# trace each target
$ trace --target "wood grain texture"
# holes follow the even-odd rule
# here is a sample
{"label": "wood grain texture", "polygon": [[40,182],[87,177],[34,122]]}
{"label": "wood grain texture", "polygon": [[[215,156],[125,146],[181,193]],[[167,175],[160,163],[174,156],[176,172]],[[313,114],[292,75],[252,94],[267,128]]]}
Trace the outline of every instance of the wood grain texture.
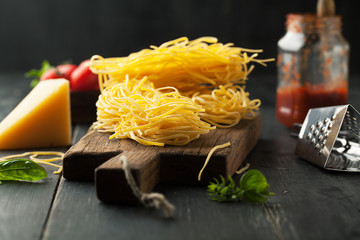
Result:
{"label": "wood grain texture", "polygon": [[[60,175],[53,174],[54,168],[46,166],[48,177],[35,183],[28,182],[4,181],[0,186],[0,240],[23,240],[40,239],[42,233],[43,227],[47,220],[49,210],[51,207],[56,190]],[[0,157],[15,154],[23,153],[25,151],[0,151]],[[66,149],[54,149],[54,150],[66,152]]]}
{"label": "wood grain texture", "polygon": [[[39,184],[7,182],[0,186],[0,240],[58,240],[81,239],[95,240],[100,239],[147,239],[151,240],[174,239],[207,239],[240,239],[244,240],[283,239],[308,239],[312,240],[323,239],[336,240],[340,239],[353,240],[359,239],[360,211],[359,205],[360,199],[360,175],[355,173],[342,173],[327,171],[295,156],[296,139],[289,137],[289,130],[277,122],[275,115],[275,85],[274,76],[266,75],[261,78],[252,78],[247,87],[253,98],[259,97],[263,103],[261,109],[263,127],[259,141],[246,159],[252,169],[258,169],[265,175],[270,185],[270,191],[275,193],[266,204],[230,203],[223,204],[209,200],[205,186],[195,186],[171,184],[158,184],[153,191],[162,192],[176,208],[174,219],[164,219],[162,213],[136,205],[118,204],[105,204],[96,198],[94,182],[67,181],[63,177],[56,191],[57,179],[49,179]],[[23,74],[0,74],[0,80],[3,84],[0,90],[0,120],[10,111],[28,90],[28,81],[23,80]],[[360,110],[360,76],[352,76],[350,83],[349,102]],[[89,125],[75,125],[74,130],[74,145],[86,133]],[[55,201],[51,205],[52,193],[56,192]],[[1,156],[12,153],[0,151]],[[235,183],[242,176],[235,175]]]}
{"label": "wood grain texture", "polygon": [[144,146],[130,139],[117,139],[109,140],[109,134],[101,133],[95,130],[91,131],[66,153],[64,160],[64,177],[69,180],[91,180],[92,174],[95,168],[95,182],[97,195],[103,202],[132,202],[136,200],[125,179],[120,157],[125,155],[140,191],[150,192],[158,182],[196,184],[198,183],[197,176],[211,149],[215,146],[230,142],[232,146],[220,149],[214,153],[202,176],[201,183],[207,183],[215,177],[231,175],[237,170],[247,155],[255,145],[261,133],[261,115],[257,114],[254,120],[243,120],[237,126],[227,129],[217,129],[201,136],[187,145],[158,147],[154,146]]}
{"label": "wood grain texture", "polygon": [[[48,174],[48,177],[40,181],[33,183],[28,182],[4,181],[0,186],[0,240],[36,240],[41,239],[43,229],[47,219],[58,184],[60,175],[56,175],[51,172],[55,170],[53,167],[46,166],[45,168]],[[2,121],[30,91],[29,81],[24,81],[23,74],[15,73],[0,73],[0,82],[2,86],[0,89],[0,121]],[[19,154],[30,149],[24,150],[0,150],[0,157],[6,156],[14,154]],[[67,148],[58,148],[54,149],[46,149],[49,150],[61,151],[65,152]]]}
{"label": "wood grain texture", "polygon": [[165,219],[161,211],[147,209],[137,205],[117,204],[104,204],[97,199],[94,193],[94,185],[90,182],[70,181],[62,180],[46,230],[43,240],[85,239],[90,240],[106,239],[111,240],[120,239],[124,240],[137,239],[162,240],[182,240],[187,239],[191,240],[234,239],[247,239],[251,240],[264,239],[274,240],[278,239],[263,206],[246,203],[230,203],[220,204],[209,199],[206,193],[206,188],[201,186],[166,185],[160,184],[153,190],[163,193],[176,207],[173,219]]}
{"label": "wood grain texture", "polygon": [[[134,205],[118,204],[104,204],[96,199],[94,185],[90,183],[61,180],[63,185],[58,193],[46,232],[44,240],[77,239],[82,238],[91,240],[100,239],[141,239],[145,237],[149,239],[234,239],[239,238],[247,240],[280,239],[314,239],[348,239],[353,240],[358,239],[359,233],[358,227],[360,223],[358,202],[360,195],[358,184],[360,178],[358,174],[349,174],[329,172],[298,158],[294,154],[296,139],[290,137],[288,129],[282,126],[276,121],[275,112],[272,107],[263,107],[261,111],[264,118],[261,136],[257,144],[245,161],[251,164],[250,168],[259,169],[266,177],[270,185],[270,191],[275,193],[266,204],[230,203],[224,204],[210,201],[203,186],[187,186],[160,184],[155,187],[154,191],[163,193],[176,207],[174,218],[167,220],[162,217],[162,213]],[[235,176],[235,182],[239,181],[240,176]]]}
{"label": "wood grain texture", "polygon": [[271,108],[263,108],[262,113],[268,120],[263,122],[263,127],[268,130],[263,132],[259,141],[247,159],[251,164],[251,168],[258,169],[265,175],[270,185],[270,190],[276,194],[270,198],[270,202],[265,203],[265,210],[275,232],[279,239],[335,239],[358,239],[360,232],[358,227],[360,223],[360,210],[359,206],[360,196],[360,190],[358,186],[360,179],[360,175],[352,173],[343,173],[326,170],[298,157],[294,154],[297,140],[289,135],[290,130],[284,127],[276,121],[275,111]]}

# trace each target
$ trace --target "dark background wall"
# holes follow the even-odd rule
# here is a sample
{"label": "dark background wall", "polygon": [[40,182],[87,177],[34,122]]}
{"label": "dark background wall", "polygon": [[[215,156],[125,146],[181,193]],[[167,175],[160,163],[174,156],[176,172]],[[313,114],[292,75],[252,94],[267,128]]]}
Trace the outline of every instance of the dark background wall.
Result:
{"label": "dark background wall", "polygon": [[[232,42],[241,47],[265,49],[262,58],[276,57],[277,51],[277,42],[284,33],[285,15],[290,12],[316,12],[316,0],[176,0],[172,1],[166,0],[151,1],[141,0],[63,0],[59,1],[45,0],[0,0],[0,71],[26,71],[27,69],[39,67],[42,60],[47,58],[53,65],[71,59],[75,64],[97,53],[105,57],[124,56],[152,45],[158,45],[166,41],[185,36],[191,39],[206,35],[215,36],[223,43]],[[337,13],[343,16],[343,34],[350,43],[351,47],[351,73],[360,73],[359,62],[360,45],[359,24],[360,3],[356,0],[336,0]],[[268,68],[257,67],[256,72],[276,72],[275,63],[271,63]]]}

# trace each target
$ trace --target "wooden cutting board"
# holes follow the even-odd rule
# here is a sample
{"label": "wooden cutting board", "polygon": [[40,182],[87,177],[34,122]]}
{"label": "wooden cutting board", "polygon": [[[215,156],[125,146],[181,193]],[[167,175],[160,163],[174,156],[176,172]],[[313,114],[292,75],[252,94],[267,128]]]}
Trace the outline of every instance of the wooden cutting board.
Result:
{"label": "wooden cutting board", "polygon": [[[238,169],[243,161],[256,144],[261,132],[261,115],[257,114],[254,120],[242,120],[237,126],[227,129],[216,129],[183,146],[168,146],[162,147],[142,145],[131,139],[109,139],[110,134],[102,133],[93,130],[86,134],[76,145],[72,146],[65,155],[63,163],[63,173],[66,180],[83,181],[95,181],[96,192],[99,199],[104,202],[132,202],[137,201],[134,196],[126,181],[121,161],[119,159],[121,155],[126,155],[131,171],[140,190],[144,192],[151,192],[157,183],[196,184],[207,184],[215,177],[231,175]],[[200,183],[197,179],[198,174],[203,165],[208,154],[213,147],[227,142],[231,142],[231,146],[215,151],[204,171]]]}

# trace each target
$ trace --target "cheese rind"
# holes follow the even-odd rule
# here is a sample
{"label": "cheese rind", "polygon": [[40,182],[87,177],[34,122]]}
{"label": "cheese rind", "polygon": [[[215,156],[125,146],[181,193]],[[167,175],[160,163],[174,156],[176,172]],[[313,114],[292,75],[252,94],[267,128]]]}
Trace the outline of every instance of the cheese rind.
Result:
{"label": "cheese rind", "polygon": [[71,144],[71,127],[70,100],[69,81],[65,79],[56,79],[52,80],[41,81],[13,110],[0,124],[0,149],[17,149],[30,148],[45,147],[66,146]]}

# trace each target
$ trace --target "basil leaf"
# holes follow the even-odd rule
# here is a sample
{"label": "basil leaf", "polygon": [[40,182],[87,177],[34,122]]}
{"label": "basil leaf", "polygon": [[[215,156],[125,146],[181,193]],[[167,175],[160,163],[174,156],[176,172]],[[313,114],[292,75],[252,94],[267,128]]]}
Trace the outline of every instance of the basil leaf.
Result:
{"label": "basil leaf", "polygon": [[221,182],[220,182],[215,178],[214,177],[215,182],[211,182],[208,186],[208,193],[212,200],[218,201],[219,202],[232,201],[236,201],[241,200],[243,195],[243,191],[237,187],[236,186],[234,180],[230,177],[232,176],[228,176],[229,183],[227,186],[226,179],[222,176],[220,175]]}
{"label": "basil leaf", "polygon": [[38,164],[33,161],[26,159],[13,159],[11,160],[1,161],[0,164],[0,180],[12,180],[19,181],[17,180],[32,181],[37,181],[47,177],[47,174],[44,168]]}
{"label": "basil leaf", "polygon": [[265,176],[259,171],[255,169],[252,169],[247,172],[241,177],[240,182],[240,188],[244,191],[243,196],[246,201],[250,202],[259,203],[263,203],[267,201],[269,196],[273,195],[273,193],[269,193],[269,190],[268,190],[270,186],[267,182]]}
{"label": "basil leaf", "polygon": [[43,73],[52,68],[55,68],[48,62],[50,61],[45,60],[42,62],[41,69],[32,69],[25,73],[25,76],[28,77],[34,77],[38,79],[40,78]]}
{"label": "basil leaf", "polygon": [[39,82],[42,75],[48,70],[54,68],[49,62],[50,61],[45,60],[42,62],[41,69],[32,69],[25,73],[25,76],[28,77],[32,77],[34,78],[31,82],[30,84],[31,88],[35,87]]}

